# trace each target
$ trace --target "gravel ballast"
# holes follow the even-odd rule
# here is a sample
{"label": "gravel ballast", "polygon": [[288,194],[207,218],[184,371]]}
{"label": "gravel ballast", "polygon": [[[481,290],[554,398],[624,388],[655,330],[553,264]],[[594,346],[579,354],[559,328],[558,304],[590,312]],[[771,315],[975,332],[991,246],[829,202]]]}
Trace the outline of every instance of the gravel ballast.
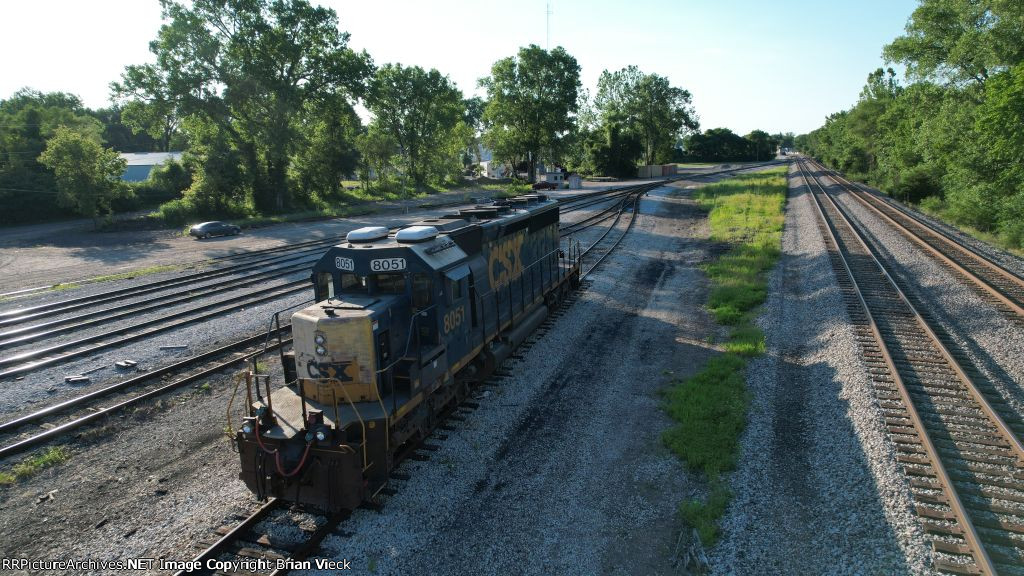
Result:
{"label": "gravel ballast", "polygon": [[[233,379],[227,374],[209,379],[209,389],[196,386],[163,397],[154,404],[76,432],[69,443],[71,460],[0,492],[0,551],[6,556],[55,558],[66,552],[100,561],[141,557],[191,558],[198,552],[193,544],[210,538],[214,529],[233,522],[234,514],[251,512],[258,504],[237,478],[238,461],[222,432]],[[139,363],[145,367],[160,360],[160,355],[179,356],[212,346],[233,334],[265,328],[271,313],[292,302],[283,302],[248,308],[230,317],[179,330],[117,351],[122,355],[141,359],[156,355]],[[45,379],[40,374],[18,382],[8,398],[13,403],[26,401],[45,385]],[[679,464],[665,454],[657,454],[664,468],[645,468],[647,474],[667,474],[670,479],[678,477]],[[518,425],[503,403],[493,407],[497,430],[509,430]],[[436,459],[424,466],[444,475],[461,475],[456,468]],[[470,434],[467,444],[483,442],[474,435],[483,425],[472,420],[465,425]],[[187,342],[190,350],[158,353],[159,346]],[[663,508],[670,522],[675,505],[671,502]],[[504,393],[500,388],[488,391],[498,402]],[[549,353],[538,360],[558,367]],[[108,375],[102,371],[93,373],[98,383]],[[646,444],[648,449],[658,449],[656,438]],[[108,361],[87,359],[80,366],[88,369],[88,363]],[[614,308],[618,303],[606,299],[605,304]],[[700,220],[693,214],[691,224]]]}
{"label": "gravel ballast", "polygon": [[970,248],[1004,267],[1019,276],[1024,276],[1024,258],[996,247],[928,214],[907,206],[889,197],[880,191],[857,181],[855,185],[862,189],[880,197],[896,208],[924,222],[928,225],[963,243]]}
{"label": "gravel ballast", "polygon": [[766,354],[749,364],[747,382],[751,396],[750,419],[742,440],[740,464],[730,481],[735,496],[723,523],[724,539],[710,554],[714,574],[798,573],[803,574],[864,574],[929,573],[928,548],[912,510],[905,478],[896,465],[858,350],[816,221],[815,210],[798,177],[792,175],[781,261],[770,278],[769,297],[759,322],[767,337]]}

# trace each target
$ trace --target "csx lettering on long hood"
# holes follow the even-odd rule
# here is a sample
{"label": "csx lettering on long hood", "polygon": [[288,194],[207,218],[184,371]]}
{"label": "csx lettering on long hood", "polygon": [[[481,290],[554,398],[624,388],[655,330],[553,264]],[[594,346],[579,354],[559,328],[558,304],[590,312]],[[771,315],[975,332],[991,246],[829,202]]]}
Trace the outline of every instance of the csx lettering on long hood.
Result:
{"label": "csx lettering on long hood", "polygon": [[527,234],[523,231],[497,242],[490,252],[488,264],[488,270],[490,285],[494,288],[505,285],[512,279],[521,274],[523,270],[522,255],[522,248]]}

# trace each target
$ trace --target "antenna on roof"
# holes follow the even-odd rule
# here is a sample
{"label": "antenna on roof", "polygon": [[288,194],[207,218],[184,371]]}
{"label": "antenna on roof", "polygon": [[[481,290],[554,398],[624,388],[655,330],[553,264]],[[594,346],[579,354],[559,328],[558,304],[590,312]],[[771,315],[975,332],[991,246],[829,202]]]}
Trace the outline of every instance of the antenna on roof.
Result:
{"label": "antenna on roof", "polygon": [[550,0],[546,5],[546,50],[550,50],[550,17],[553,13],[550,6]]}

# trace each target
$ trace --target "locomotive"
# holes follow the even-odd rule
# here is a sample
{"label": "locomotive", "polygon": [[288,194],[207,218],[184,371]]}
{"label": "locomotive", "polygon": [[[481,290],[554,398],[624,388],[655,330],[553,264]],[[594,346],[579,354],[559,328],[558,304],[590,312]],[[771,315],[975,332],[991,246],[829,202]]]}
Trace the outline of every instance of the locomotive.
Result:
{"label": "locomotive", "polygon": [[281,353],[285,384],[273,390],[268,376],[247,375],[247,414],[235,436],[241,463],[240,479],[260,499],[272,496],[338,513],[374,500],[387,483],[391,469],[520,344],[580,281],[581,253],[577,242],[560,243],[558,203],[539,193],[467,208],[440,218],[426,220],[392,231],[383,227],[365,227],[349,232],[344,243],[330,248],[314,266],[311,279],[316,302],[291,316],[292,348]]}

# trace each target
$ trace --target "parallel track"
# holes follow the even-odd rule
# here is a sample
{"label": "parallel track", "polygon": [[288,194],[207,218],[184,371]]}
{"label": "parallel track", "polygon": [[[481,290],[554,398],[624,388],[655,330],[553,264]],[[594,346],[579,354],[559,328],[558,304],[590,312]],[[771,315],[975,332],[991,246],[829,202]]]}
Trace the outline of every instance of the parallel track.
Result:
{"label": "parallel track", "polygon": [[[17,437],[0,445],[0,459],[17,454],[125,409],[199,380],[251,358],[255,353],[235,357],[151,390],[139,393],[105,407],[97,407],[96,403],[110,396],[143,387],[161,377],[183,372],[199,365],[208,364],[216,358],[265,341],[268,335],[260,334],[140,375],[0,423],[0,435],[9,435],[45,422],[47,430]],[[59,359],[90,353],[152,333],[148,332],[141,335],[121,338],[112,343],[102,343],[60,357]],[[613,199],[624,194],[632,198],[653,186],[651,184],[614,191],[611,195]],[[604,202],[608,200],[607,190],[600,193],[590,193],[570,199],[571,201]],[[50,345],[44,353],[53,354],[69,345]],[[589,247],[588,251],[601,241],[618,221],[617,219],[599,240]],[[627,198],[617,204],[620,215]],[[597,224],[592,221],[574,231]],[[160,331],[179,325],[175,324],[170,327],[161,327]],[[85,415],[73,416],[77,412]],[[121,328],[121,332],[131,328]]]}
{"label": "parallel track", "polygon": [[284,284],[258,291],[251,295],[232,297],[136,323],[130,326],[113,328],[103,332],[30,350],[0,359],[0,380],[7,379],[49,366],[90,355],[96,352],[122,345],[187,325],[217,317],[238,309],[279,299],[308,289],[308,282],[304,280]]}
{"label": "parallel track", "polygon": [[934,567],[941,571],[959,574],[1024,574],[1024,458],[1024,445],[1009,424],[1020,425],[1018,415],[1006,414],[1006,407],[989,399],[988,388],[973,367],[956,360],[964,355],[948,347],[904,294],[839,205],[826,192],[819,182],[800,165],[800,172],[817,209],[821,228],[882,413],[899,461],[907,474],[922,526],[932,538]]}
{"label": "parallel track", "polygon": [[[0,434],[12,437],[0,446],[0,459],[21,453],[43,443],[67,434],[82,427],[112,416],[124,410],[234,367],[270,350],[276,350],[279,345],[269,339],[284,335],[290,331],[290,326],[283,326],[280,332],[275,330],[250,337],[176,363],[105,387],[0,423]],[[107,406],[97,406],[97,402],[126,391],[130,396]],[[186,372],[197,367],[203,368],[166,383],[160,382],[165,377]],[[42,431],[25,433],[19,436],[13,435],[30,427],[41,427],[44,422],[47,426]],[[141,392],[130,392],[158,381],[157,387]],[[291,338],[282,338],[281,345],[290,344]],[[217,360],[226,355],[233,355],[227,359]],[[255,351],[241,352],[256,347]]]}
{"label": "parallel track", "polygon": [[995,301],[999,307],[1024,324],[1024,279],[983,255],[946,234],[932,227],[872,193],[866,192],[839,175],[826,170],[820,163],[817,167],[853,198],[894,227],[902,234],[923,248],[927,253],[960,276],[969,280],[985,298]]}

